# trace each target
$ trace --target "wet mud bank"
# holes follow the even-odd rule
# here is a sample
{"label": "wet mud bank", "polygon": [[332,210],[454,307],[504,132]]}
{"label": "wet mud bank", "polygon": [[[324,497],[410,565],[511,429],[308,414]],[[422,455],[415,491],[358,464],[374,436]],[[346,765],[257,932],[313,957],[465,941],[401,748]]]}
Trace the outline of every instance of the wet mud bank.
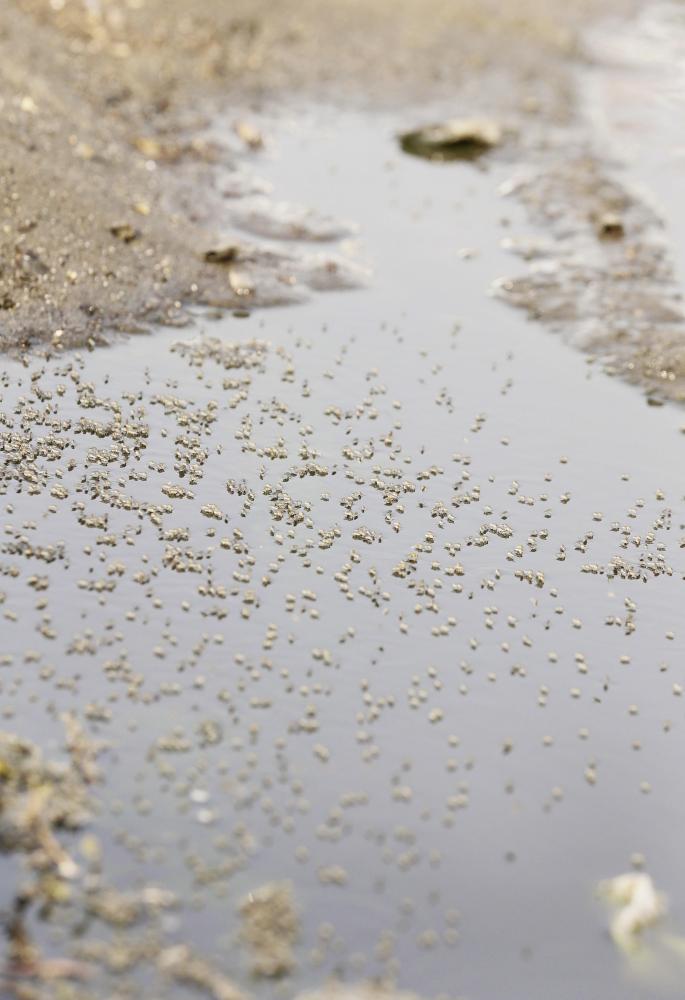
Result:
{"label": "wet mud bank", "polygon": [[576,71],[577,114],[571,128],[547,131],[505,190],[524,202],[538,231],[509,241],[510,250],[528,263],[527,272],[497,281],[496,292],[575,346],[601,358],[606,372],[626,379],[646,391],[649,401],[656,405],[669,398],[681,403],[685,397],[685,320],[682,303],[683,218],[680,210],[679,149],[674,127],[682,86],[681,54],[685,32],[681,9],[676,4],[651,4],[631,19],[608,20],[587,31],[582,44],[584,60]]}

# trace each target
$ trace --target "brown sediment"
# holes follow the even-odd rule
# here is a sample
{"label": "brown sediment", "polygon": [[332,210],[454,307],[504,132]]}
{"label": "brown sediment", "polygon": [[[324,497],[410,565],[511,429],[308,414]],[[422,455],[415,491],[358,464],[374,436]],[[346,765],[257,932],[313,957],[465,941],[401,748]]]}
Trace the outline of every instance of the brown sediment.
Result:
{"label": "brown sediment", "polygon": [[593,153],[582,149],[564,161],[557,151],[548,162],[515,188],[534,222],[552,237],[536,241],[509,240],[510,248],[528,261],[528,272],[498,281],[496,291],[506,300],[601,359],[607,372],[642,386],[654,397],[685,401],[685,315],[660,217]]}
{"label": "brown sediment", "polygon": [[242,938],[251,950],[252,958],[251,968],[254,975],[275,978],[291,973],[295,966],[294,946],[299,933],[299,917],[295,905],[292,883],[267,883],[247,895],[240,903],[240,913],[243,921]]}
{"label": "brown sediment", "polygon": [[233,167],[242,144],[250,157],[260,148],[247,121],[222,146],[205,138],[207,107],[233,110],[256,98],[300,91],[333,99],[416,100],[434,92],[458,94],[468,113],[506,109],[527,99],[557,118],[568,105],[568,80],[562,64],[574,49],[575,29],[600,6],[593,0],[553,6],[530,0],[508,7],[483,0],[375,2],[292,0],[276,5],[263,0],[208,0],[199,7],[184,0],[102,0],[88,5],[82,0],[7,0],[0,25],[0,77],[3,93],[0,126],[2,225],[0,229],[0,349],[21,349],[45,342],[67,346],[100,341],[112,330],[136,330],[148,322],[183,323],[185,303],[195,301],[229,307],[287,301],[294,297],[292,280],[243,285],[205,259],[221,221],[220,173]]}

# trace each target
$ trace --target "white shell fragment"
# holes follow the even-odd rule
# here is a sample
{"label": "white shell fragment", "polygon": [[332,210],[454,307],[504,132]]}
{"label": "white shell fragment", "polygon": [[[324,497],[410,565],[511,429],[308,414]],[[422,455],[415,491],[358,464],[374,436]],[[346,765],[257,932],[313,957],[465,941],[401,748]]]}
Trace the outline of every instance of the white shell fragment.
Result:
{"label": "white shell fragment", "polygon": [[652,878],[647,873],[628,873],[600,883],[599,892],[613,905],[619,907],[610,924],[611,935],[617,946],[627,950],[636,947],[638,936],[644,929],[657,923],[667,913],[667,904],[664,895],[656,891]]}

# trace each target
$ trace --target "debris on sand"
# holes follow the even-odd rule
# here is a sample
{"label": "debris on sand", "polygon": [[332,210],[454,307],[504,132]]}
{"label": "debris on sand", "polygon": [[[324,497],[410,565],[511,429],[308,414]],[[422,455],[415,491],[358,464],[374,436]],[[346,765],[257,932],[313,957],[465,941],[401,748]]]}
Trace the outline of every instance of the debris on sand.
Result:
{"label": "debris on sand", "polygon": [[613,905],[619,907],[610,924],[611,936],[617,946],[625,950],[630,950],[636,947],[638,938],[642,931],[658,922],[667,913],[667,904],[664,895],[656,891],[652,878],[646,873],[639,872],[624,874],[600,883],[599,893]]}
{"label": "debris on sand", "polygon": [[327,291],[359,288],[368,285],[369,271],[362,264],[348,256],[332,253],[306,253],[297,248],[290,251],[281,251],[272,245],[241,244],[232,242],[218,243],[204,253],[204,262],[225,266],[230,289],[237,298],[246,298],[255,294],[258,288],[262,301],[265,295],[276,301],[286,292],[292,299],[305,288],[314,291]]}
{"label": "debris on sand", "polygon": [[236,134],[246,147],[252,150],[257,150],[263,148],[264,144],[263,136],[261,132],[257,127],[246,121],[240,121],[235,123],[234,130]]}
{"label": "debris on sand", "polygon": [[147,159],[163,164],[175,164],[186,158],[196,159],[202,162],[213,163],[218,162],[219,154],[215,146],[200,139],[194,139],[189,142],[181,141],[163,141],[153,136],[138,136],[132,142],[133,147]]}
{"label": "debris on sand", "polygon": [[209,263],[222,264],[231,263],[237,260],[241,252],[241,248],[236,244],[228,244],[213,248],[205,252],[204,256],[204,260]]}
{"label": "debris on sand", "polygon": [[595,221],[595,226],[597,234],[600,239],[611,240],[615,240],[622,239],[625,234],[625,226],[622,218],[617,212],[607,211],[599,214]]}
{"label": "debris on sand", "polygon": [[294,900],[292,886],[289,882],[275,883],[267,884],[248,894],[241,902],[239,908],[243,922],[242,937],[252,951],[252,973],[258,976],[273,978],[289,974],[295,966],[293,947],[299,933],[299,918]]}
{"label": "debris on sand", "polygon": [[450,119],[443,123],[432,124],[400,135],[399,140],[403,152],[432,160],[445,161],[460,159],[465,160],[474,160],[502,142],[503,134],[501,126],[494,120],[486,118]]}
{"label": "debris on sand", "polygon": [[245,271],[238,271],[231,267],[228,272],[228,279],[230,288],[238,298],[247,298],[254,295],[255,291],[255,286]]}
{"label": "debris on sand", "polygon": [[110,226],[110,233],[115,237],[125,243],[130,243],[137,239],[140,235],[140,231],[128,223],[122,223]]}

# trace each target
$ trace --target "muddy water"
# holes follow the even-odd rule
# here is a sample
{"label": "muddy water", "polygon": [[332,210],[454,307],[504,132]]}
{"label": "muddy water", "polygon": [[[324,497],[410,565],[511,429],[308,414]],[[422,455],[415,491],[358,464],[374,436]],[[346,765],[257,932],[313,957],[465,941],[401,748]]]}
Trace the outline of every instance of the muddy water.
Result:
{"label": "muddy water", "polygon": [[[7,368],[1,410],[36,443],[50,432],[27,407],[60,417],[58,455],[37,454],[37,483],[6,481],[2,562],[2,723],[58,756],[63,740],[59,713],[72,709],[108,747],[94,831],[103,843],[106,879],[120,888],[155,883],[177,891],[182,905],[161,920],[164,940],[190,942],[255,995],[291,996],[334,972],[350,980],[385,974],[424,996],[626,1000],[679,995],[684,966],[671,937],[685,928],[685,873],[681,862],[683,721],[682,547],[682,412],[656,407],[487,294],[493,281],[512,267],[501,240],[530,232],[516,204],[498,194],[511,168],[429,163],[401,156],[393,136],[408,120],[334,113],[323,107],[264,120],[269,149],[253,165],[281,197],[360,224],[356,244],[341,249],[374,269],[368,289],[322,295],[301,307],[197,321],[196,329],[133,339],[102,352]],[[237,901],[264,881],[291,879],[303,921],[295,973],[280,984],[254,982],[238,934]],[[631,959],[617,953],[607,933],[608,913],[593,896],[597,880],[627,870],[638,854],[671,899],[671,922]],[[113,422],[108,400],[116,401],[127,429],[108,458],[115,441],[79,419]],[[127,972],[128,980],[158,996],[181,995],[142,966]],[[59,955],[75,930],[72,918],[40,931]],[[93,922],[80,929],[86,940],[110,933]],[[15,885],[9,863],[3,863],[3,886]],[[47,590],[35,592],[34,575],[48,577]],[[34,552],[57,545],[52,563]]]}

